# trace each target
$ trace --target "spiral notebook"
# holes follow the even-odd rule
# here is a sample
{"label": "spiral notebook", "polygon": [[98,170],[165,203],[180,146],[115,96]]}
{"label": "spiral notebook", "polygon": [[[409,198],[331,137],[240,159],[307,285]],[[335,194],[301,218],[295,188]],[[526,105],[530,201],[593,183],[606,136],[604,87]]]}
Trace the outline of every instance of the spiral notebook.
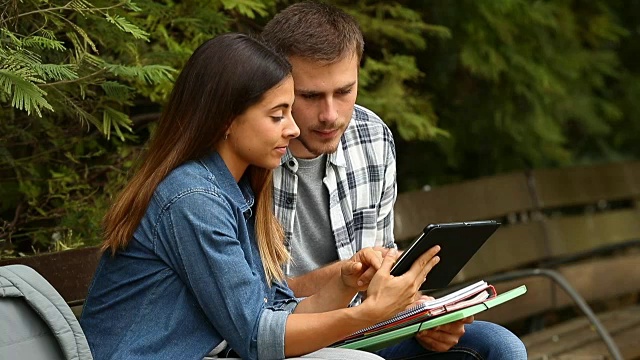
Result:
{"label": "spiral notebook", "polygon": [[432,301],[423,303],[402,312],[388,320],[358,331],[331,346],[333,347],[374,351],[384,348],[392,344],[411,337],[420,331],[453,322],[489,309],[526,293],[526,286],[521,286],[497,296],[494,287],[482,281]]}

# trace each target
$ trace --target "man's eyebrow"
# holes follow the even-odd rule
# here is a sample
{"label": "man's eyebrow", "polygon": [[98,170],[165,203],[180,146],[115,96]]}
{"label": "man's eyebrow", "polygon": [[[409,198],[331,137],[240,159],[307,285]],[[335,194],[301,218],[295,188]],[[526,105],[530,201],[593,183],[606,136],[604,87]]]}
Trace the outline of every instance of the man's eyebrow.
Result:
{"label": "man's eyebrow", "polygon": [[338,89],[338,91],[343,91],[348,90],[354,86],[355,86],[356,82],[354,80],[353,82],[346,85]]}
{"label": "man's eyebrow", "polygon": [[321,94],[321,92],[313,90],[301,89],[294,89],[294,93],[296,94],[313,95]]}
{"label": "man's eyebrow", "polygon": [[[323,92],[314,90],[297,88],[294,90],[296,94],[312,95],[316,95],[323,94],[321,93]],[[343,91],[348,90],[354,86],[355,86],[356,82],[357,81],[354,81],[350,83],[336,89],[335,91]]]}

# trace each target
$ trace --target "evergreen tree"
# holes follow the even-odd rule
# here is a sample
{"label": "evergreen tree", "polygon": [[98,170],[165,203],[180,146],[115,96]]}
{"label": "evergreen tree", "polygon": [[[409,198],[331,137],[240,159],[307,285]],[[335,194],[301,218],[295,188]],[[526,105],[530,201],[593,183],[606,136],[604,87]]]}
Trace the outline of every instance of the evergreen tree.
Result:
{"label": "evergreen tree", "polygon": [[622,109],[609,89],[610,84],[621,81],[624,70],[615,51],[627,32],[605,1],[528,1],[524,0],[458,1],[433,0],[428,2],[414,1],[411,6],[419,10],[427,22],[439,24],[451,30],[451,39],[434,39],[431,47],[417,54],[419,69],[426,74],[424,81],[417,85],[426,98],[432,99],[432,105],[439,120],[438,126],[450,135],[431,142],[399,143],[401,179],[411,179],[401,184],[403,188],[416,188],[425,183],[442,183],[528,168],[568,165],[576,161],[576,139],[602,138],[611,132],[611,126],[623,117]]}
{"label": "evergreen tree", "polygon": [[97,243],[100,239],[100,221],[112,197],[124,184],[149,133],[149,128],[172,86],[175,74],[199,44],[218,33],[225,32],[245,19],[267,15],[268,2],[247,0],[235,1],[228,0],[174,3],[170,1],[131,1],[81,0],[63,1],[35,0],[5,0],[0,7],[5,8],[0,15],[0,187],[0,256],[14,256],[23,252],[44,251]]}
{"label": "evergreen tree", "polygon": [[[640,6],[631,0],[564,0],[552,1],[500,0],[361,1],[327,0],[353,15],[361,24],[366,43],[357,102],[379,113],[394,131],[398,153],[398,176],[400,191],[514,170],[639,157],[640,108],[636,99],[640,93],[638,61]],[[99,243],[101,218],[115,193],[123,186],[153,128],[176,75],[196,47],[212,36],[232,30],[257,34],[275,12],[295,1],[286,0],[140,1],[75,0],[0,0],[0,79],[0,257]]]}

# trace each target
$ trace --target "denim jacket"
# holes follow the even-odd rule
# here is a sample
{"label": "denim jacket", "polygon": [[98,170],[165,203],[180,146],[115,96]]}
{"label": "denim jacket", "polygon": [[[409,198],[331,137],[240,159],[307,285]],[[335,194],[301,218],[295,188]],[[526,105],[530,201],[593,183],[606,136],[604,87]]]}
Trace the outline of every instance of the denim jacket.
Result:
{"label": "denim jacket", "polygon": [[237,184],[218,154],[214,153],[203,159],[187,163],[172,171],[158,186],[139,225],[127,247],[113,256],[106,252],[101,258],[80,320],[95,359],[201,359],[224,340],[244,359],[284,359],[284,337],[286,319],[299,302],[285,283],[267,284],[255,237],[252,209],[255,198],[245,177]]}

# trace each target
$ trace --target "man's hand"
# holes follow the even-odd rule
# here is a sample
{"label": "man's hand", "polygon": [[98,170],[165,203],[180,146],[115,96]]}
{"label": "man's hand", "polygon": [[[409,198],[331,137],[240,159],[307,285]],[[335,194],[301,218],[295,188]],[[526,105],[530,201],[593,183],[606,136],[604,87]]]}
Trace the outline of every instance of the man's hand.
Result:
{"label": "man's hand", "polygon": [[370,281],[373,276],[380,267],[382,263],[383,253],[380,248],[364,248],[356,253],[349,261],[344,262],[341,268],[341,272],[342,280],[345,285],[358,291],[362,291],[366,290]]}
{"label": "man's hand", "polygon": [[464,335],[465,332],[464,325],[472,323],[474,319],[473,315],[458,321],[422,331],[417,334],[416,339],[421,345],[427,349],[438,352],[442,352],[447,351],[458,343],[460,338]]}

